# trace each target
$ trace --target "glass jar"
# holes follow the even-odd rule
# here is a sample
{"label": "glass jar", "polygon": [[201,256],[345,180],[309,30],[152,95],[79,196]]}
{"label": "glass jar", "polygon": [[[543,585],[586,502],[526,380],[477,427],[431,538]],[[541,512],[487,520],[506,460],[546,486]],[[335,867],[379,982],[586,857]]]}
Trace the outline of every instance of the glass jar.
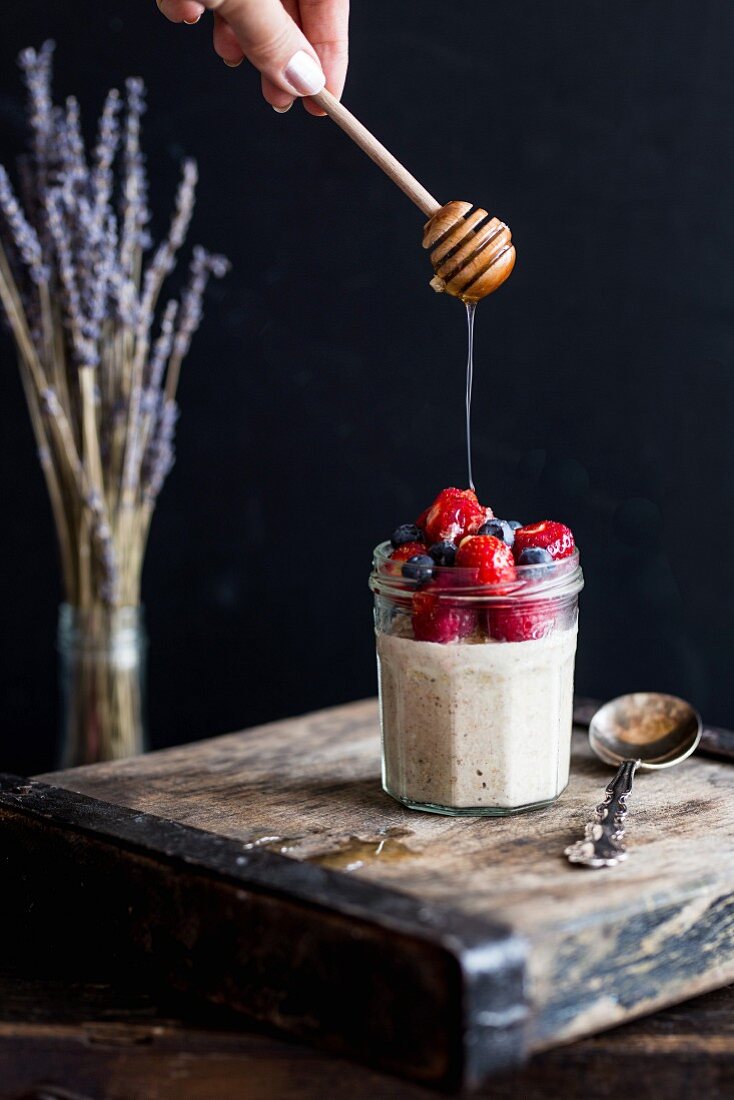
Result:
{"label": "glass jar", "polygon": [[402,577],[401,563],[390,560],[391,546],[385,542],[375,549],[370,585],[374,598],[382,741],[382,774],[384,791],[409,808],[451,815],[508,815],[539,808],[554,802],[568,784],[573,706],[573,683],[577,633],[578,595],[584,583],[578,553],[543,565],[516,566],[514,580],[492,585],[478,585],[473,570],[454,567],[435,567],[431,579],[422,584]]}
{"label": "glass jar", "polygon": [[61,767],[70,767],[133,756],[146,749],[145,702],[147,640],[142,606],[107,607],[99,604],[84,610],[62,603],[59,614],[58,643],[60,663],[61,713]]}

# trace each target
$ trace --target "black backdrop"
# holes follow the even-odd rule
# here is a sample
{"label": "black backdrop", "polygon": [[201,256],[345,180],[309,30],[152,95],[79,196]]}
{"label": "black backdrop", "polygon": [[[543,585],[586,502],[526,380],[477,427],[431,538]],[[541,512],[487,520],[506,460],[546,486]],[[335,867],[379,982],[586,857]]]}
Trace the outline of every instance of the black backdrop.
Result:
{"label": "black backdrop", "polygon": [[[575,527],[586,569],[577,686],[598,696],[647,687],[681,692],[718,723],[734,723],[731,479],[734,465],[734,9],[728,0],[567,0],[546,4],[524,0],[356,0],[352,22],[352,66],[344,99],[441,199],[469,198],[508,220],[518,246],[518,266],[509,284],[478,310],[475,469],[478,489],[497,512],[528,520],[552,514]],[[234,272],[208,294],[207,315],[183,374],[177,464],[159,502],[144,580],[150,636],[150,718],[153,745],[162,746],[366,695],[375,687],[367,578],[370,548],[398,522],[411,519],[442,485],[465,482],[463,431],[464,322],[460,305],[430,292],[418,211],[331,124],[296,109],[280,118],[261,101],[254,72],[228,69],[211,53],[207,20],[194,28],[167,25],[151,0],[24,0],[5,11],[0,46],[0,162],[10,162],[25,139],[15,55],[22,46],[57,39],[57,92],[78,94],[90,124],[107,88],[133,73],[145,76],[151,99],[144,131],[159,227],[164,224],[181,154],[198,157],[202,183],[192,239],[230,254]],[[34,771],[52,766],[56,716],[54,632],[59,589],[52,527],[9,338],[0,335],[3,653],[0,668],[0,768]]]}

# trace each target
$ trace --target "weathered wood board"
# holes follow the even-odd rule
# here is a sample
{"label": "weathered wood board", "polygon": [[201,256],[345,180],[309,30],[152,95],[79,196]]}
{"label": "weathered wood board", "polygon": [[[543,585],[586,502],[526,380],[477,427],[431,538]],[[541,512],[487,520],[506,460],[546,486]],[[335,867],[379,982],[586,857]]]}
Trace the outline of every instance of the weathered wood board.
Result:
{"label": "weathered wood board", "polygon": [[471,1086],[536,1051],[588,1034],[734,980],[734,766],[696,756],[674,771],[638,775],[628,820],[631,858],[617,868],[597,872],[567,865],[562,849],[579,835],[611,774],[589,754],[584,737],[575,738],[571,785],[555,806],[531,815],[502,819],[451,819],[407,811],[380,791],[379,744],[376,703],[367,701],[123,762],[48,775],[23,786],[6,779],[0,799],[0,835],[7,876],[24,880],[18,898],[38,915],[51,901],[69,906],[69,898],[113,897],[100,919],[146,952],[170,981],[392,1071],[433,1084]]}

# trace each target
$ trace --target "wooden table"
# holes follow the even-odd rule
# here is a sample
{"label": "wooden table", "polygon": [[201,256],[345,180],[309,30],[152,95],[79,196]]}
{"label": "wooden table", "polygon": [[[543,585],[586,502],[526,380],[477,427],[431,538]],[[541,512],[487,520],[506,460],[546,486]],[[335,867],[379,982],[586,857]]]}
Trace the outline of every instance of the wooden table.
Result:
{"label": "wooden table", "polygon": [[[29,965],[19,971],[17,963],[0,971],[0,1099],[7,1100],[261,1100],[428,1100],[436,1095],[296,1044],[277,1039],[264,1031],[242,1030],[242,1024],[221,1012],[173,1013],[148,990],[111,984],[102,977],[33,976]],[[691,1096],[718,1100],[734,1097],[734,985],[593,1038],[536,1056],[525,1071],[500,1078],[485,1095],[495,1100],[539,1100],[558,1096],[596,1100],[628,1094],[650,1100],[690,1100]]]}

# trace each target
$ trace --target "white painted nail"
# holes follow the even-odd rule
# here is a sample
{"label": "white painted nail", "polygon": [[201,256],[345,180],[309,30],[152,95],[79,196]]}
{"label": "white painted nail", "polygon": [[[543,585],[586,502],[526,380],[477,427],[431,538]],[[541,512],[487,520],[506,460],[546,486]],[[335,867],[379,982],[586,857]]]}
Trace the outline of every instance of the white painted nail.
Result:
{"label": "white painted nail", "polygon": [[319,64],[310,54],[303,50],[299,50],[292,57],[285,68],[284,75],[286,80],[299,95],[314,95],[325,87],[325,77]]}
{"label": "white painted nail", "polygon": [[293,105],[293,101],[292,101],[286,105],[281,107],[273,105],[273,109],[276,113],[283,114],[287,113]]}

